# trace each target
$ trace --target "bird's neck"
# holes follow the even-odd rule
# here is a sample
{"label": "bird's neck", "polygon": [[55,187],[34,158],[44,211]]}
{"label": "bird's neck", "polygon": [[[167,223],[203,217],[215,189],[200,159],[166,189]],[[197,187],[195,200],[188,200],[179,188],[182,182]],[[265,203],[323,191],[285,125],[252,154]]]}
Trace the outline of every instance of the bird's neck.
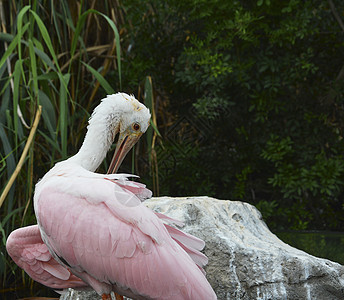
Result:
{"label": "bird's neck", "polygon": [[88,170],[93,172],[97,169],[104,159],[114,140],[115,135],[118,131],[118,124],[114,124],[114,128],[109,128],[107,122],[99,122],[99,121],[89,125],[83,144],[77,154],[68,159],[68,161],[75,163]]}

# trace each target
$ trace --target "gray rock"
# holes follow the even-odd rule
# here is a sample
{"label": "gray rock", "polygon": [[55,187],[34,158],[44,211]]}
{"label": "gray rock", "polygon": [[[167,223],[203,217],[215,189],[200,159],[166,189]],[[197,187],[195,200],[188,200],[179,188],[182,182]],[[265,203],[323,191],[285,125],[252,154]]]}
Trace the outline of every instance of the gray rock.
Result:
{"label": "gray rock", "polygon": [[60,300],[90,300],[101,299],[101,297],[94,291],[77,291],[72,289],[68,289],[68,291],[60,297]]}
{"label": "gray rock", "polygon": [[[102,297],[98,295],[95,291],[91,290],[86,290],[88,289],[83,290],[79,290],[79,291],[69,288],[60,298],[60,300],[100,300],[103,298]],[[115,296],[112,292],[112,299],[115,299]],[[126,300],[126,299],[131,300],[125,297],[123,298]]]}
{"label": "gray rock", "polygon": [[150,208],[182,221],[186,224],[182,230],[200,237],[206,241],[205,253],[209,259],[209,263],[206,268],[207,276],[219,299],[271,299],[275,300],[282,299],[344,299],[344,267],[328,260],[317,258],[284,243],[272,234],[262,219],[260,212],[253,206],[243,202],[217,200],[209,197],[175,198],[162,197],[149,200],[147,204]]}
{"label": "gray rock", "polygon": [[[147,206],[154,210],[183,221],[185,224],[181,229],[186,232],[196,235],[206,241],[205,254],[209,257],[209,262],[206,268],[207,276],[219,299],[237,299],[248,300],[259,299],[263,300],[296,299],[313,299],[325,300],[344,299],[344,266],[328,260],[317,258],[284,243],[272,234],[264,222],[260,213],[254,206],[241,202],[219,200],[207,197],[192,197],[180,198],[160,197],[150,199],[145,202]],[[87,299],[70,297],[62,299]]]}

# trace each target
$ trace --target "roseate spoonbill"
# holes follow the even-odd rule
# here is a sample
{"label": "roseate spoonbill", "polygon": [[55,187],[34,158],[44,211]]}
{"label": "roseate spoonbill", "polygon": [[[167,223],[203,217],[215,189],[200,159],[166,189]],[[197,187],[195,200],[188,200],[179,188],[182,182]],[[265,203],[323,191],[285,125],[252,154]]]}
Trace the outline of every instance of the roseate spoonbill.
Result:
{"label": "roseate spoonbill", "polygon": [[[90,119],[87,133],[82,146],[77,154],[67,160],[57,163],[36,185],[34,197],[34,208],[38,224],[13,231],[7,239],[7,250],[12,259],[35,280],[54,289],[79,288],[90,286],[104,299],[109,299],[111,291],[135,299],[216,299],[216,295],[206,279],[202,268],[207,262],[206,256],[199,252],[204,246],[204,242],[169,225],[179,222],[168,217],[150,210],[140,202],[146,198],[151,196],[151,192],[141,184],[127,180],[131,175],[115,174],[125,155],[149,126],[150,113],[148,109],[133,97],[123,93],[118,93],[105,98],[95,109]],[[108,174],[93,173],[105,157],[118,132],[119,136],[114,156],[110,165]]]}

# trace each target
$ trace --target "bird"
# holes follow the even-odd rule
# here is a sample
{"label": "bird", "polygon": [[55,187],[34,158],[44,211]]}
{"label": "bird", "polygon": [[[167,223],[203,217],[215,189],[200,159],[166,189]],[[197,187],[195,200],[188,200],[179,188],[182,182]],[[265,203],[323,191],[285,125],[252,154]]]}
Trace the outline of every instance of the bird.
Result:
{"label": "bird", "polygon": [[[147,208],[142,202],[151,197],[152,193],[144,184],[131,180],[136,175],[116,173],[125,156],[148,128],[151,116],[149,110],[132,95],[117,93],[105,97],[94,110],[89,120],[85,137],[82,146],[74,156],[57,163],[36,184],[33,203],[37,224],[14,230],[7,239],[6,248],[10,256],[32,279],[56,290],[92,288],[104,299],[112,299],[112,294],[124,296],[134,299],[184,300],[205,299],[216,299],[216,294],[207,280],[203,268],[208,263],[208,259],[201,251],[206,243],[202,240],[176,228],[184,223]],[[115,141],[118,136],[114,153],[107,174],[95,173]]]}

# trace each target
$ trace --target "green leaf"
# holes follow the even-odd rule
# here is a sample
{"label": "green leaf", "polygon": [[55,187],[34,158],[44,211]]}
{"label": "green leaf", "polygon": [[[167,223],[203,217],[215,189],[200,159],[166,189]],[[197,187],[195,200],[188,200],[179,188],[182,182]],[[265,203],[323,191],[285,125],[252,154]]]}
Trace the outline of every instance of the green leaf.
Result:
{"label": "green leaf", "polygon": [[110,95],[115,93],[114,89],[111,86],[106,80],[99,72],[89,65],[84,62],[82,62],[87,68],[95,77],[106,92],[106,93]]}
{"label": "green leaf", "polygon": [[3,55],[0,61],[0,69],[6,61],[7,59],[12,53],[15,48],[18,44],[23,34],[25,33],[29,26],[29,24],[25,24],[21,31],[21,35],[17,34],[8,47],[8,48]]}
{"label": "green leaf", "polygon": [[18,207],[20,208],[17,208],[12,211],[8,214],[2,219],[0,224],[1,228],[3,228],[11,217],[19,212],[25,208],[22,207]]}
{"label": "green leaf", "polygon": [[[37,56],[48,66],[53,70],[56,71],[56,67],[55,66],[48,55],[37,47],[34,47],[34,50]],[[35,44],[40,43],[37,41],[35,41]]]}
{"label": "green leaf", "polygon": [[[151,113],[153,110],[153,88],[151,78],[150,76],[147,76],[145,82],[145,102],[146,106],[150,109]],[[149,147],[150,147],[152,140],[152,131],[149,127],[147,130],[146,136],[147,134],[147,140]],[[157,134],[160,138],[162,136],[153,122],[151,118],[150,120],[150,124],[153,129]]]}
{"label": "green leaf", "polygon": [[19,119],[18,115],[19,97],[19,93],[20,87],[19,89],[20,84],[21,72],[20,73],[21,65],[20,60],[16,60],[15,66],[13,74],[14,81],[13,100],[13,115],[14,127],[15,147],[17,147],[18,143],[18,127]]}
{"label": "green leaf", "polygon": [[[3,150],[5,154],[8,154],[12,152],[12,148],[9,140],[4,129],[3,125],[0,122],[0,139],[2,143]],[[13,153],[12,155],[8,155],[6,159],[7,169],[8,179],[11,176],[15,168],[15,161]]]}
{"label": "green leaf", "polygon": [[[78,40],[79,40],[81,33],[81,31],[83,27],[86,20],[87,15],[91,13],[95,13],[98,11],[91,9],[89,9],[81,15],[78,19],[78,20],[73,37],[71,46],[70,57],[73,57],[75,53]],[[69,71],[71,67],[71,65],[70,64]]]}
{"label": "green leaf", "polygon": [[60,94],[59,100],[60,104],[59,109],[60,107],[59,116],[59,121],[61,137],[61,141],[62,155],[65,160],[67,157],[67,136],[68,114],[68,105],[67,90],[65,89],[65,85],[68,85],[70,78],[70,74],[66,74],[60,77],[60,91],[59,96]]}
{"label": "green leaf", "polygon": [[44,136],[45,141],[47,141],[53,148],[55,150],[62,156],[62,151],[55,139],[53,139],[51,138],[42,131],[38,129],[37,131],[43,138]]}
{"label": "green leaf", "polygon": [[6,33],[0,33],[0,40],[5,41],[3,42],[8,42],[8,43],[12,42],[15,37],[14,35]]}
{"label": "green leaf", "polygon": [[[144,96],[145,104],[150,110],[152,113],[153,105],[153,90],[151,78],[150,76],[147,76],[145,82],[145,91]],[[146,132],[146,137],[148,148],[148,152],[151,153],[152,144],[153,138],[153,127],[149,127]],[[150,124],[154,124],[151,118],[150,120]],[[150,155],[149,154],[149,159],[151,159]]]}
{"label": "green leaf", "polygon": [[34,11],[30,10],[31,13],[34,17],[37,23],[39,29],[51,55],[59,72],[62,73],[59,66],[57,57],[55,52],[51,41],[50,36],[42,20],[41,19]]}
{"label": "green leaf", "polygon": [[29,52],[31,67],[32,77],[34,89],[35,99],[38,106],[39,104],[39,95],[38,90],[39,90],[38,86],[37,71],[37,66],[36,57],[32,40],[30,38],[29,43]]}
{"label": "green leaf", "polygon": [[[118,69],[119,83],[120,89],[122,89],[121,70],[121,63],[120,42],[120,38],[118,30],[116,26],[112,20],[107,16],[95,10],[91,9],[89,9],[80,16],[76,27],[72,42],[71,51],[71,57],[73,57],[76,50],[77,42],[81,32],[83,26],[85,22],[86,18],[88,14],[93,13],[103,16],[106,20],[112,29],[115,35],[116,50],[117,58],[117,65]],[[69,71],[71,66],[70,64]]]}
{"label": "green leaf", "polygon": [[121,62],[120,43],[120,38],[118,30],[116,26],[112,20],[107,16],[104,14],[97,12],[97,13],[101,15],[106,19],[110,26],[113,30],[115,35],[116,51],[117,57],[117,64],[118,70],[119,82],[120,90],[122,90],[121,70]]}
{"label": "green leaf", "polygon": [[56,120],[55,111],[53,106],[48,96],[41,90],[39,90],[40,104],[41,102],[42,108],[42,115],[44,122],[48,129],[51,137],[52,139],[56,139]]}
{"label": "green leaf", "polygon": [[55,72],[51,72],[43,74],[42,74],[37,77],[38,80],[55,80],[59,78],[58,74]]}
{"label": "green leaf", "polygon": [[[18,34],[21,38],[22,34],[23,36],[22,29],[23,18],[25,14],[30,8],[30,6],[25,6],[19,13],[17,17],[17,30]],[[19,42],[18,45],[18,61],[20,65],[20,69],[22,74],[22,79],[25,85],[26,85],[26,79],[23,67],[22,53],[21,48],[21,42]],[[28,25],[31,25],[30,22],[27,22]]]}

